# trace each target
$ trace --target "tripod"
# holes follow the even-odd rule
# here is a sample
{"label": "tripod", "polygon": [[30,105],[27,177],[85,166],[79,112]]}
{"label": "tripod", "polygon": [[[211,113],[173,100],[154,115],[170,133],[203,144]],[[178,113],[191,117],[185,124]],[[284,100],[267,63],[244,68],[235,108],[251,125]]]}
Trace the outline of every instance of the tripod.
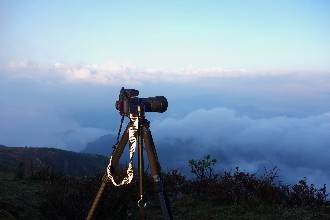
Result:
{"label": "tripod", "polygon": [[[137,133],[138,139],[138,164],[139,182],[139,186],[140,200],[138,201],[138,205],[140,209],[140,219],[144,219],[145,215],[145,208],[146,204],[144,200],[144,193],[143,180],[144,170],[143,145],[143,141],[145,144],[145,148],[149,162],[156,190],[160,203],[164,219],[168,219],[172,220],[173,218],[170,206],[170,203],[163,185],[161,174],[161,169],[156,151],[152,137],[150,129],[150,123],[145,117],[145,113],[144,109],[142,105],[137,106],[138,125],[138,129]],[[125,147],[129,139],[129,129],[133,121],[130,121],[125,130],[112,156],[111,161],[111,165],[110,169],[114,170],[117,165]],[[95,210],[108,182],[108,177],[106,173],[103,178],[102,183],[86,219],[91,220],[94,214]]]}

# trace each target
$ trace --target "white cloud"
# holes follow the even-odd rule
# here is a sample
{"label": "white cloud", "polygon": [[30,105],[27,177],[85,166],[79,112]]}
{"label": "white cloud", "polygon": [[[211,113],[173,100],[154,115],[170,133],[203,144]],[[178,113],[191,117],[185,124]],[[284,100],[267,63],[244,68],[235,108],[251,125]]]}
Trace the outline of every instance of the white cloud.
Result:
{"label": "white cloud", "polygon": [[52,65],[38,65],[26,60],[8,63],[6,71],[10,72],[11,77],[23,77],[36,80],[55,81],[75,83],[87,83],[105,85],[115,85],[119,83],[130,85],[138,85],[150,82],[170,82],[174,83],[193,82],[206,78],[215,79],[245,77],[281,76],[286,75],[300,75],[301,73],[292,73],[276,71],[270,72],[262,72],[250,71],[243,69],[234,70],[216,67],[216,68],[199,69],[189,66],[185,68],[172,70],[166,70],[158,68],[148,68],[142,69],[128,63],[121,64],[113,62],[109,62],[101,65],[87,65],[77,66],[60,63],[56,63]]}
{"label": "white cloud", "polygon": [[63,114],[49,106],[35,106],[31,107],[27,106],[6,106],[2,105],[0,109],[0,136],[1,144],[9,146],[20,146],[51,147],[55,147],[68,150],[77,151],[83,150],[87,142],[92,141],[101,136],[110,132],[99,128],[86,127],[82,127],[75,121],[71,118]]}
{"label": "white cloud", "polygon": [[[111,62],[100,65],[83,65],[77,66],[60,63],[48,66],[35,64],[28,61],[11,62],[0,70],[0,144],[11,145],[52,146],[72,150],[81,150],[85,143],[107,133],[104,124],[118,125],[119,119],[113,123],[112,119],[118,116],[113,104],[118,96],[118,87],[129,86],[140,90],[142,96],[165,95],[169,101],[169,110],[161,115],[150,113],[151,125],[157,149],[160,153],[160,160],[165,157],[165,163],[186,167],[188,159],[199,158],[206,154],[211,154],[218,159],[219,169],[231,169],[238,165],[243,169],[254,171],[265,166],[272,168],[276,165],[283,171],[283,175],[290,181],[307,176],[321,181],[330,177],[328,165],[328,155],[330,155],[330,105],[328,101],[330,92],[330,77],[326,73],[288,72],[271,72],[265,73],[242,70],[230,70],[221,68],[197,69],[190,67],[175,70],[151,69],[142,69],[130,64],[120,64]],[[92,115],[112,111],[111,114]]]}
{"label": "white cloud", "polygon": [[[176,155],[174,161],[187,161],[194,156],[200,158],[204,155],[211,154],[218,159],[219,168],[223,168],[230,169],[238,166],[250,172],[255,172],[265,167],[272,168],[276,166],[285,171],[283,179],[290,181],[297,181],[305,176],[312,181],[330,180],[330,170],[328,163],[330,152],[330,113],[310,116],[302,118],[297,118],[284,116],[254,119],[248,116],[235,114],[235,111],[225,108],[217,108],[208,110],[197,110],[180,119],[166,119],[153,123],[151,127],[156,139],[156,143],[161,143],[160,150],[165,155]],[[315,178],[320,172],[322,176]],[[171,160],[171,156],[168,156],[167,160]],[[172,149],[171,146],[177,146]]]}
{"label": "white cloud", "polygon": [[26,60],[21,60],[23,61],[15,61],[9,62],[7,66],[10,68],[28,68],[33,67],[36,65],[30,61]]}

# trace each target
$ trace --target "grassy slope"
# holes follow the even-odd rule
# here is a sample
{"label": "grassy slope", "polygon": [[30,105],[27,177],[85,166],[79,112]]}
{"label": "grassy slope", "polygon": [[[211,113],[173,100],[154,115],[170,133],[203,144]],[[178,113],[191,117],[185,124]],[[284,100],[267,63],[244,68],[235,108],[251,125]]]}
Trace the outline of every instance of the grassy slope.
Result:
{"label": "grassy slope", "polygon": [[[223,219],[227,220],[246,219],[310,219],[330,219],[330,207],[327,207],[315,209],[308,209],[299,207],[295,208],[289,207],[262,205],[258,206],[230,205],[223,205],[199,200],[198,198],[191,196],[187,196],[171,205],[174,219],[198,220],[203,219]],[[156,203],[150,204],[146,211],[148,218],[146,219],[162,219],[162,214],[160,208]],[[138,214],[134,215],[138,217]],[[136,217],[131,219],[137,219]]]}
{"label": "grassy slope", "polygon": [[[49,206],[41,205],[46,203],[45,193],[46,191],[45,182],[41,180],[37,181],[27,177],[19,179],[15,179],[15,174],[7,172],[16,170],[20,161],[24,159],[21,155],[25,156],[37,157],[46,163],[47,162],[54,167],[61,169],[66,162],[76,169],[83,173],[87,171],[93,172],[93,168],[100,166],[104,168],[103,163],[107,163],[107,158],[94,155],[81,154],[54,149],[44,148],[8,148],[0,146],[0,184],[0,219],[47,219],[42,213],[55,213],[66,208],[77,205],[77,200],[68,200],[80,194],[86,195],[87,191],[83,186],[85,183],[77,181],[78,185],[67,185],[67,192],[72,192],[72,194],[66,196],[63,192],[64,184],[53,191],[55,196],[53,199],[60,202],[51,210],[43,210],[39,207],[52,207],[53,203]],[[310,209],[299,207],[293,208],[281,206],[259,205],[255,206],[243,205],[225,205],[209,201],[190,193],[187,195],[183,195],[181,199],[176,199],[171,203],[174,219],[330,219],[330,207],[326,207],[314,209]],[[151,201],[147,207],[146,212],[147,219],[162,219],[161,209],[158,204],[158,200],[153,193],[150,195]],[[138,219],[139,214],[135,199],[131,203],[135,208],[132,209],[131,217],[126,217],[129,219]],[[109,204],[105,206],[106,216],[113,217],[114,211],[115,207]],[[134,190],[129,193],[133,197],[138,197],[138,181],[135,180]],[[91,195],[86,204],[91,202],[97,192],[92,192]],[[100,183],[96,180],[91,188],[98,189]],[[86,205],[79,206],[78,214],[85,216],[81,209]],[[173,180],[176,186],[178,182],[174,175],[168,180]],[[68,213],[64,213],[64,218]],[[86,206],[86,210],[90,208]]]}
{"label": "grassy slope", "polygon": [[243,219],[330,219],[330,209],[326,209],[310,210],[302,208],[291,208],[280,206],[273,206],[265,205],[255,206],[233,205],[221,205],[214,203],[205,202],[193,197],[188,196],[180,201],[176,204],[173,204],[173,211],[176,218],[174,219]]}
{"label": "grassy slope", "polygon": [[[172,208],[174,219],[330,219],[330,208],[312,209],[265,206],[253,207],[238,205],[222,205],[201,200],[196,197],[188,195],[172,203]],[[0,172],[0,219],[45,219],[39,208],[44,200],[41,196],[44,186],[41,181],[34,181],[29,178],[15,179],[14,174],[9,174]],[[159,205],[158,204],[158,200],[154,198],[152,202],[148,205],[146,212],[148,219],[159,219],[162,217]],[[138,219],[137,217],[140,213],[134,213],[130,219]]]}
{"label": "grassy slope", "polygon": [[43,189],[43,183],[32,180],[28,178],[19,179],[15,179],[15,175],[1,172],[0,173],[0,219],[44,219],[38,208],[43,201],[44,200],[40,196]]}

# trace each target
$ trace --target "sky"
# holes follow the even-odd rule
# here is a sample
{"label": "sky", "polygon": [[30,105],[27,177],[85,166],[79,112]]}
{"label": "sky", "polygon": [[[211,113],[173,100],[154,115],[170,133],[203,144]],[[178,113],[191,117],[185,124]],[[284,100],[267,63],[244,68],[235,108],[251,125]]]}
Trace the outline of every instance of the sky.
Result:
{"label": "sky", "polygon": [[0,144],[15,146],[55,147],[68,150],[82,151],[87,143],[103,135],[116,132],[119,126],[120,116],[114,106],[121,87],[139,89],[140,97],[165,96],[170,103],[166,113],[147,113],[155,141],[159,143],[159,155],[164,167],[180,168],[188,165],[188,160],[194,158],[198,159],[210,153],[218,160],[217,169],[234,169],[237,165],[243,170],[253,172],[278,166],[285,181],[294,182],[306,176],[309,182],[330,184],[330,169],[326,166],[330,153],[330,37],[330,2],[325,0],[215,1],[94,1],[18,1],[0,0]]}

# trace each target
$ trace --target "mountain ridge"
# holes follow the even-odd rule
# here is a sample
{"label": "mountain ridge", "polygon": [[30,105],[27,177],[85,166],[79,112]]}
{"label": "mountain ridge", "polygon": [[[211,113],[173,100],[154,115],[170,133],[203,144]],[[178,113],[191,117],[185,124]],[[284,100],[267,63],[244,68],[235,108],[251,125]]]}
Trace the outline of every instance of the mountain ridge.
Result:
{"label": "mountain ridge", "polygon": [[0,145],[0,171],[9,172],[15,172],[21,164],[24,165],[25,174],[31,172],[32,167],[48,167],[55,171],[62,171],[69,175],[80,177],[85,176],[91,176],[95,174],[95,172],[100,170],[103,171],[105,170],[108,162],[108,158],[104,156],[96,154],[80,152],[76,152],[53,148],[43,147],[8,147],[4,145]]}
{"label": "mountain ridge", "polygon": [[111,155],[113,149],[112,147],[116,142],[116,138],[115,136],[111,134],[106,134],[108,135],[104,135],[93,141],[87,143],[86,146],[81,152],[84,153],[98,154],[99,155],[107,156]]}

